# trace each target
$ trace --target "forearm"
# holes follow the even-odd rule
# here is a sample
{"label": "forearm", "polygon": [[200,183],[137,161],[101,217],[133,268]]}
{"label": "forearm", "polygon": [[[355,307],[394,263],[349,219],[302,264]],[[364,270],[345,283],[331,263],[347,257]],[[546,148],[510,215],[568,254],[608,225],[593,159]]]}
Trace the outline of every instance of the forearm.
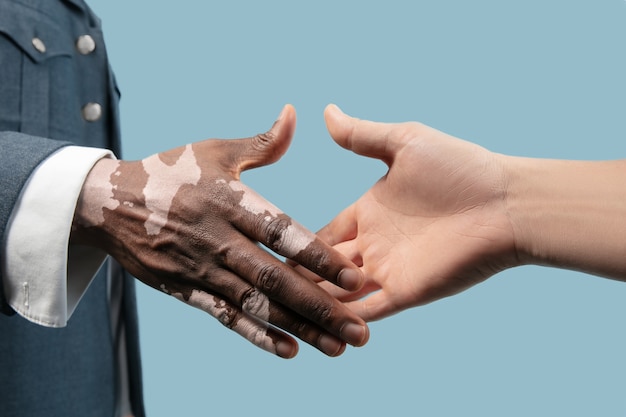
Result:
{"label": "forearm", "polygon": [[577,270],[616,279],[626,280],[626,160],[614,161],[567,161],[509,157],[503,157],[508,174],[507,193],[507,209],[515,234],[516,247],[521,262]]}

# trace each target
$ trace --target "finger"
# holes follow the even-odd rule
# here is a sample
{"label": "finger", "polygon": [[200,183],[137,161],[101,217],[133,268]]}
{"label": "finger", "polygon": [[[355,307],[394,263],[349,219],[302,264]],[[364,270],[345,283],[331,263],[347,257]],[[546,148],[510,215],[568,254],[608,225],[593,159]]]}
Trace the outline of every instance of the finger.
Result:
{"label": "finger", "polygon": [[329,223],[317,232],[317,236],[322,240],[331,246],[333,246],[346,241],[355,239],[357,237],[358,229],[358,224],[356,220],[356,205],[352,204],[341,212]]}
{"label": "finger", "polygon": [[[362,265],[362,258],[358,250],[358,246],[355,240],[350,240],[345,242],[339,243],[333,246],[333,248],[351,260],[356,266],[361,267]],[[325,280],[318,275],[298,264],[288,259],[286,263],[296,269],[296,271],[313,282],[319,282],[323,281],[329,284],[328,286],[323,286],[323,288],[334,288],[341,291],[347,292],[349,291],[345,290]],[[353,292],[357,290],[351,290],[349,292]]]}
{"label": "finger", "polygon": [[211,293],[218,293],[239,308],[245,313],[255,317],[259,320],[270,324],[286,331],[330,356],[339,356],[345,349],[345,343],[302,317],[295,314],[281,305],[273,301],[246,281],[225,270],[211,272],[211,277],[206,281]]}
{"label": "finger", "polygon": [[234,331],[245,338],[258,347],[283,358],[292,358],[298,353],[298,344],[292,337],[269,326],[265,323],[249,315],[245,314],[239,309],[231,303],[221,298],[203,291],[197,290],[193,290],[186,300],[181,293],[177,293],[171,294],[176,298],[213,316],[226,327]]}
{"label": "finger", "polygon": [[344,304],[364,320],[368,322],[383,319],[401,310],[399,309],[394,309],[394,305],[385,292],[382,290],[373,294],[366,298]]}
{"label": "finger", "polygon": [[322,281],[317,284],[332,296],[343,303],[345,303],[358,300],[371,294],[372,292],[380,290],[380,286],[374,282],[368,281],[360,290],[351,292],[332,285],[325,281]]}
{"label": "finger", "polygon": [[[318,283],[323,282],[327,283],[329,287],[340,289],[342,288],[340,287],[323,279],[323,278],[304,267],[300,265],[296,262],[288,259],[286,261],[287,265],[288,265],[295,269],[299,274],[313,282]],[[348,291],[343,289],[342,289],[344,291]]]}
{"label": "finger", "polygon": [[246,170],[270,164],[276,162],[287,150],[290,144],[295,130],[296,122],[296,113],[294,107],[290,105],[286,105],[269,131],[249,138],[228,141],[229,146],[231,146],[232,158],[234,162],[233,172],[235,178],[239,178],[240,173]]}
{"label": "finger", "polygon": [[312,232],[301,225],[240,181],[231,181],[223,185],[240,194],[238,204],[242,209],[233,222],[236,227],[248,237],[263,244],[277,253],[291,259],[327,280],[349,290],[356,290],[362,285],[363,279],[361,271],[348,259],[319,238]]}
{"label": "finger", "polygon": [[[355,291],[348,291],[324,281],[317,280],[319,286],[322,288],[332,296],[342,302],[345,302],[357,300],[368,295],[372,292],[380,289],[380,285],[372,279],[370,279],[366,274],[363,286],[359,289]],[[349,258],[358,266],[363,267],[363,260],[358,247],[358,242],[355,238],[354,240],[347,241],[334,245],[334,248]],[[301,267],[295,267],[300,272]],[[310,279],[312,277],[306,276]]]}
{"label": "finger", "polygon": [[318,285],[297,273],[294,269],[277,259],[266,251],[250,242],[246,245],[238,241],[234,246],[237,250],[230,250],[225,253],[223,262],[225,266],[241,277],[247,280],[254,286],[272,300],[281,304],[288,309],[316,324],[324,330],[344,341],[355,346],[360,346],[366,343],[369,336],[369,331],[363,320],[353,313],[337,300],[321,289]]}
{"label": "finger", "polygon": [[309,321],[295,314],[279,304],[274,303],[264,294],[255,288],[251,288],[245,295],[241,301],[243,311],[262,320],[265,320],[271,324],[290,333],[319,350],[327,355],[332,357],[341,355],[345,350],[345,342],[330,334],[324,331]]}
{"label": "finger", "polygon": [[387,165],[391,165],[394,157],[399,148],[404,145],[402,141],[405,129],[415,124],[395,124],[381,123],[357,119],[344,114],[336,105],[331,104],[326,107],[324,115],[328,131],[337,144],[358,154],[383,160]]}

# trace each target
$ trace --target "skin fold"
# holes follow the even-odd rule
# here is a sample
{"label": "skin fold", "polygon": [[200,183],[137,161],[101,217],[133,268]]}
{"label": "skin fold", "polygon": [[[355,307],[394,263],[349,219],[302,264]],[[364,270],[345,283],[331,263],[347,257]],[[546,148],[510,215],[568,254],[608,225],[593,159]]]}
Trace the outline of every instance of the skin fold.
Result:
{"label": "skin fold", "polygon": [[151,156],[140,161],[120,161],[105,159],[98,162],[87,178],[77,207],[70,244],[93,246],[105,250],[133,275],[148,285],[206,312],[256,345],[281,357],[289,358],[296,355],[299,346],[291,334],[332,356],[341,355],[347,343],[360,347],[367,342],[369,332],[365,322],[341,303],[290,266],[273,256],[257,244],[262,244],[279,254],[293,259],[313,272],[349,290],[359,289],[364,279],[359,269],[345,257],[263,198],[239,180],[242,171],[274,162],[286,152],[295,129],[295,109],[287,105],[270,131],[250,138],[231,140],[208,140],[187,145]]}

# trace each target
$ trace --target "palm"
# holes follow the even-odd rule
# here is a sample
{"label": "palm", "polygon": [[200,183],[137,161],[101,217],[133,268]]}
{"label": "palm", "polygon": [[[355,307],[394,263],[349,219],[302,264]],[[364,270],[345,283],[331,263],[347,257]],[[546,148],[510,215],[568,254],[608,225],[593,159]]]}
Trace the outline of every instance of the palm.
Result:
{"label": "palm", "polygon": [[[349,304],[356,312],[368,320],[381,318],[404,309],[457,293],[487,278],[507,266],[508,261],[502,261],[502,253],[512,253],[512,233],[501,208],[502,177],[496,161],[488,151],[424,126],[411,124],[398,126],[384,134],[384,142],[359,148],[358,152],[385,160],[390,168],[387,174],[382,178],[352,206],[339,216],[321,233],[363,268],[367,281],[361,292],[339,295],[345,301],[357,300]],[[357,148],[356,137],[351,137],[350,147]],[[360,298],[374,291],[378,293],[364,299]]]}

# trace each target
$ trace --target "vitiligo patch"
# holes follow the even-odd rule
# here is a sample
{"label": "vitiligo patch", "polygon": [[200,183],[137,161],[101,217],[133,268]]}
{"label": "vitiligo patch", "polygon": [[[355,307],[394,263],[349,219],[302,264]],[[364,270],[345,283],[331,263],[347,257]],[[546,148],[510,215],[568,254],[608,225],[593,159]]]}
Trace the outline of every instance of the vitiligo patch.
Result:
{"label": "vitiligo patch", "polygon": [[201,174],[201,170],[198,165],[191,145],[187,145],[184,151],[174,165],[168,165],[162,162],[157,154],[142,161],[144,169],[148,175],[148,179],[145,187],[143,191],[145,199],[146,208],[152,212],[144,224],[148,235],[157,235],[166,223],[171,205],[174,198],[179,189],[184,185],[196,185],[200,179]]}
{"label": "vitiligo patch", "polygon": [[268,223],[277,219],[280,215],[289,220],[289,226],[280,232],[280,238],[275,241],[275,246],[274,250],[286,257],[294,257],[315,240],[315,235],[298,223],[284,214],[281,210],[266,200],[253,190],[241,182],[233,180],[228,183],[231,189],[236,192],[240,192],[242,196],[239,205],[252,214],[263,216],[263,220]]}
{"label": "vitiligo patch", "polygon": [[[268,334],[268,325],[262,321],[241,313],[235,320],[236,311],[230,306],[222,300],[212,295],[198,290],[193,290],[188,300],[185,300],[182,294],[178,293],[172,293],[174,297],[190,305],[208,313],[219,320],[222,324],[239,334],[257,346],[269,352],[276,354],[276,346],[274,341]],[[260,301],[259,305],[263,307],[266,303],[261,297],[255,298]],[[269,317],[269,302],[267,302],[267,316]],[[264,307],[260,310],[266,309]]]}

